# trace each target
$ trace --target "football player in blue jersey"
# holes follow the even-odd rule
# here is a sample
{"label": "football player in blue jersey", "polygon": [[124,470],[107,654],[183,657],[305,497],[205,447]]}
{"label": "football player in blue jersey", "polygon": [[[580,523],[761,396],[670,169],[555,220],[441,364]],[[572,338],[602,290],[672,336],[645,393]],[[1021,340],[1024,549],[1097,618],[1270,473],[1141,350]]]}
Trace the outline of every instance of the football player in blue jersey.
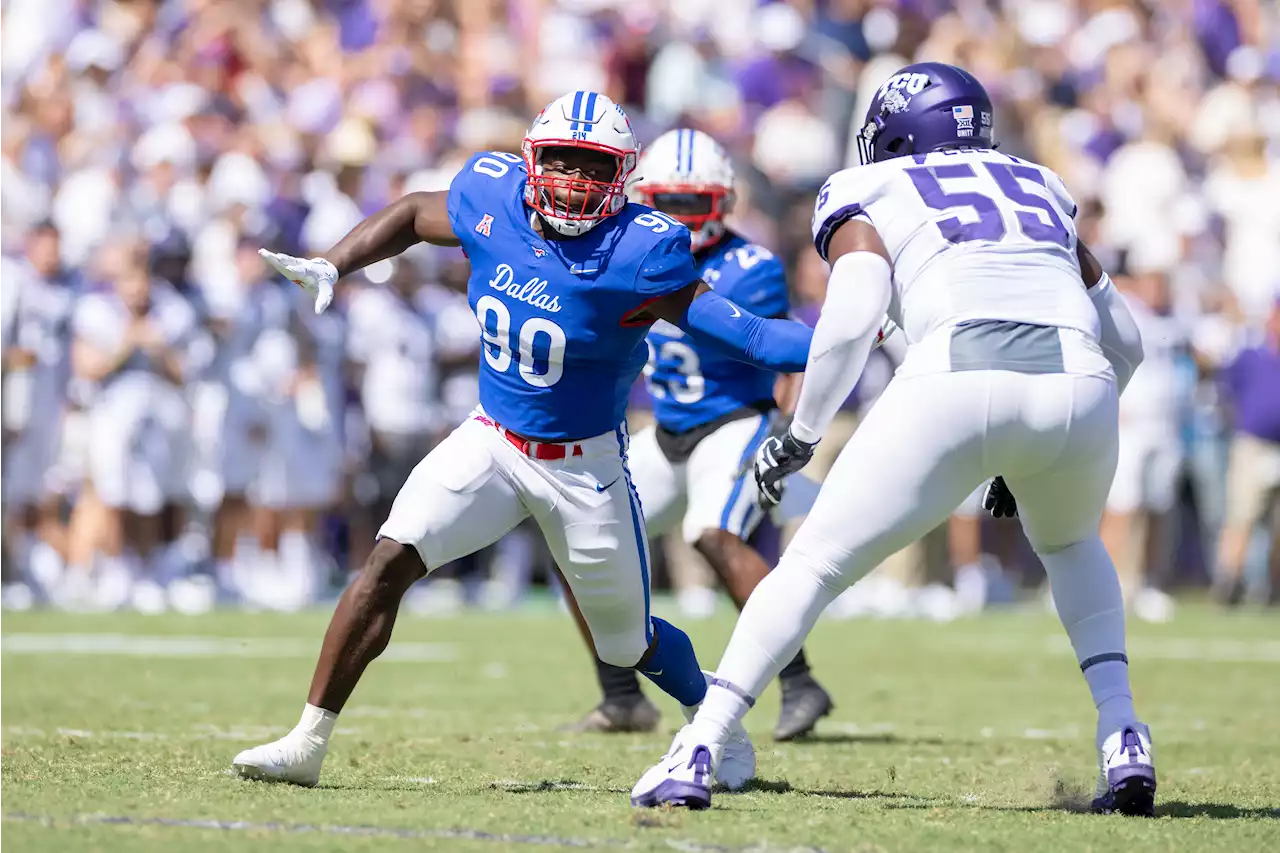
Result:
{"label": "football player in blue jersey", "polygon": [[[401,599],[410,586],[433,569],[490,544],[528,517],[539,524],[600,660],[637,669],[693,713],[714,676],[702,674],[687,635],[649,612],[648,535],[627,462],[629,440],[623,419],[629,391],[648,358],[644,335],[660,318],[698,338],[703,346],[772,371],[797,372],[806,362],[811,329],[789,320],[761,318],[716,293],[699,279],[687,229],[673,218],[626,198],[626,183],[637,165],[638,145],[624,111],[601,94],[580,91],[557,99],[537,116],[519,154],[480,153],[468,160],[445,193],[413,192],[362,222],[320,258],[303,259],[262,251],[270,265],[314,294],[318,313],[329,306],[338,279],[420,242],[463,246],[471,264],[468,293],[483,343],[478,407],[470,417],[415,467],[395,501],[364,568],[343,594],[326,633],[301,721],[285,738],[237,754],[232,769],[246,777],[314,786],[338,715],[367,665],[388,645]],[[754,771],[754,750],[740,729],[714,775],[731,789],[744,785]]]}
{"label": "football player in blue jersey", "polygon": [[[789,423],[774,401],[776,375],[704,346],[673,324],[661,320],[648,331],[649,360],[644,373],[653,402],[656,425],[635,435],[630,452],[633,480],[644,509],[649,535],[659,536],[679,525],[684,539],[705,558],[739,609],[770,567],[747,541],[765,516],[748,462],[773,427],[781,436]],[[725,228],[735,201],[733,166],[723,148],[710,136],[694,129],[676,129],[663,134],[645,149],[632,183],[632,196],[688,226],[699,275],[720,295],[763,317],[786,317],[790,307],[783,263],[768,250]],[[648,731],[657,726],[658,711],[642,693],[635,670],[596,660],[603,701],[574,727],[581,731]],[[782,709],[773,737],[783,742],[806,734],[833,708],[830,697],[811,675],[803,650],[781,671]],[[818,490],[811,485],[809,504]]]}

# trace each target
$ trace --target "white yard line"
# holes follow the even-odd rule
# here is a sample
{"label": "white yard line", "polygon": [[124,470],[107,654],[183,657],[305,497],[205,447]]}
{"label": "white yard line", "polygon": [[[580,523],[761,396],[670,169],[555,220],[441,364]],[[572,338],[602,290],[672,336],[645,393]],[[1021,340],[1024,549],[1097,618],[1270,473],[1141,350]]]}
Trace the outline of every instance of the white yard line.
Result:
{"label": "white yard line", "polygon": [[[0,651],[7,655],[51,655],[62,654],[162,658],[205,658],[232,657],[272,659],[313,658],[319,653],[319,637],[305,639],[294,638],[140,635],[109,633],[96,634],[14,633],[0,637]],[[448,643],[394,642],[379,658],[380,662],[452,662],[459,659],[458,646]]]}
{"label": "white yard line", "polygon": [[[205,740],[250,741],[273,740],[288,732],[288,728],[283,726],[248,726],[223,729],[207,724],[198,724],[186,731],[168,732],[113,730],[92,730],[66,727],[44,728],[21,726],[4,727],[4,732],[7,737],[29,738],[66,737],[76,739],[105,739],[147,741],[196,741]],[[360,728],[340,726],[335,729],[335,734],[356,735],[363,733]]]}
{"label": "white yard line", "polygon": [[[1129,639],[1127,643],[1129,656],[1133,661],[1148,660],[1236,663],[1280,663],[1280,640],[1241,640],[1225,638],[1204,638],[1170,637],[1158,638],[1140,637]],[[1070,650],[1070,645],[1066,637],[1057,637],[1053,644],[1057,650]]]}
{"label": "white yard line", "polygon": [[[488,842],[504,846],[547,846],[586,849],[630,849],[635,847],[635,840],[612,838],[596,839],[486,831],[471,828],[419,829],[364,825],[327,825],[255,822],[208,819],[188,819],[123,815],[81,815],[65,818],[19,812],[8,812],[3,815],[4,820],[38,825],[53,831],[77,825],[93,825],[138,827],[142,826],[247,833],[313,834],[408,839],[440,839]],[[784,849],[794,853],[823,853],[817,848],[796,846],[788,844],[777,846],[766,842],[745,847],[733,847],[670,838],[666,843],[672,849],[693,853],[742,853]]]}

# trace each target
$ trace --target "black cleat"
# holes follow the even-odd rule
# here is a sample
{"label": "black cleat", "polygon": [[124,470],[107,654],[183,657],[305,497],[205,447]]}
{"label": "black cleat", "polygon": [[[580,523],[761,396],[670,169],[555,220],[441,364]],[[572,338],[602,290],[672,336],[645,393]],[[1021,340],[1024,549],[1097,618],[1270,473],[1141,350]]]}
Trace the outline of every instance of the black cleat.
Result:
{"label": "black cleat", "polygon": [[834,706],[828,693],[808,674],[782,683],[782,704],[779,719],[773,733],[774,739],[779,742],[790,741],[808,734],[813,730],[819,719],[829,715]]}
{"label": "black cleat", "polygon": [[1156,784],[1153,778],[1134,776],[1115,785],[1105,794],[1092,800],[1091,811],[1097,814],[1112,814],[1117,813],[1134,817],[1154,817],[1154,799]]}
{"label": "black cleat", "polygon": [[1211,596],[1215,603],[1222,607],[1230,609],[1240,606],[1244,601],[1247,589],[1245,581],[1242,576],[1231,578],[1216,578],[1211,588]]}
{"label": "black cleat", "polygon": [[606,698],[597,706],[576,723],[564,727],[564,731],[579,732],[616,733],[645,733],[654,731],[657,727],[660,717],[658,709],[642,694],[637,694],[618,697]]}

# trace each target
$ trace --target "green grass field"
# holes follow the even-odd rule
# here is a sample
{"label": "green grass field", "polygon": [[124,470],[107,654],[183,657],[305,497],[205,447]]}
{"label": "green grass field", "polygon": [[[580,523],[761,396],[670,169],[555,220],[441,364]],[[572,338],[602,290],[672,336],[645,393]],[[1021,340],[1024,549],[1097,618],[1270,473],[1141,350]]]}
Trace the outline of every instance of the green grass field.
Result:
{"label": "green grass field", "polygon": [[[809,654],[838,707],[810,742],[776,746],[767,738],[777,713],[777,691],[771,688],[746,723],[757,741],[759,780],[746,793],[718,795],[710,812],[637,812],[627,796],[637,776],[664,752],[680,712],[662,696],[663,726],[655,735],[579,736],[557,731],[595,701],[593,674],[568,617],[548,612],[401,620],[387,657],[375,664],[340,720],[320,788],[308,790],[240,781],[224,774],[236,750],[283,734],[297,719],[327,613],[290,616],[220,613],[203,617],[79,616],[38,612],[3,617],[3,839],[11,851],[424,850],[470,851],[572,849],[711,851],[749,850],[1272,851],[1280,849],[1280,619],[1256,615],[1224,618],[1205,609],[1187,608],[1167,627],[1134,626],[1130,652],[1139,708],[1153,728],[1161,776],[1155,821],[1079,814],[1093,783],[1093,708],[1057,621],[1039,612],[999,615],[947,624],[823,621],[810,639]],[[714,666],[733,626],[729,616],[688,625],[706,666]]]}

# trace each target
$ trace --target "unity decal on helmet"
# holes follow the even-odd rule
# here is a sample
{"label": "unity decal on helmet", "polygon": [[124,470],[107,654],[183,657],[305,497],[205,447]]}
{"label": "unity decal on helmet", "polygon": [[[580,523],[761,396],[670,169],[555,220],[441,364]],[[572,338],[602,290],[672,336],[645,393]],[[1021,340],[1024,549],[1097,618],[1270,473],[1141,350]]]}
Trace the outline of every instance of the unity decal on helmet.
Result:
{"label": "unity decal on helmet", "polygon": [[956,122],[958,137],[972,137],[974,132],[974,111],[972,105],[952,106],[952,115]]}

